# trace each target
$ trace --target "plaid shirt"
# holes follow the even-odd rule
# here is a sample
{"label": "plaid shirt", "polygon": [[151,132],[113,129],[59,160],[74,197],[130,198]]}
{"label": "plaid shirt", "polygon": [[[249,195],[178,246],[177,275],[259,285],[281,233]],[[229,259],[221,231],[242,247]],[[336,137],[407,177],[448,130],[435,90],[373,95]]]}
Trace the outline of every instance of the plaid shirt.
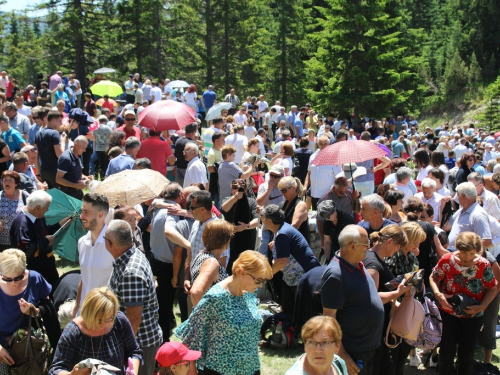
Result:
{"label": "plaid shirt", "polygon": [[151,268],[145,256],[133,246],[113,262],[113,271],[109,283],[109,288],[115,292],[119,301],[121,311],[125,313],[126,307],[143,306],[142,320],[137,333],[137,340],[141,348],[152,347],[159,347],[162,341],[162,331],[158,323],[158,304],[153,276]]}
{"label": "plaid shirt", "polygon": [[225,102],[227,102],[231,103],[232,107],[233,108],[237,108],[240,103],[240,101],[237,95],[235,95],[227,94],[225,97]]}

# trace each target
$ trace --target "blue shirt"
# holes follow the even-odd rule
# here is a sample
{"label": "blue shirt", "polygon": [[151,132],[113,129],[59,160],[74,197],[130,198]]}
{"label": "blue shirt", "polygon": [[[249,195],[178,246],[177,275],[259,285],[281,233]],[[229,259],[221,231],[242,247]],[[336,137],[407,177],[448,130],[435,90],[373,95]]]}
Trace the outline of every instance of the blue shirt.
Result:
{"label": "blue shirt", "polygon": [[108,166],[105,176],[107,177],[113,174],[118,173],[126,169],[133,169],[134,167],[134,159],[129,155],[123,154],[111,160]]}
{"label": "blue shirt", "polygon": [[393,141],[391,145],[392,145],[394,157],[401,157],[401,153],[403,153],[404,156],[405,149],[403,144],[397,140],[395,141]]}
{"label": "blue shirt", "polygon": [[64,178],[69,181],[75,183],[79,182],[82,178],[83,163],[81,157],[76,157],[71,149],[66,149],[61,155],[58,160],[57,170],[65,173]]}
{"label": "blue shirt", "polygon": [[367,231],[369,237],[373,232],[378,231],[385,227],[389,225],[396,224],[396,223],[390,220],[386,219],[384,219],[384,221],[381,227],[372,229],[370,226],[369,222],[363,221],[365,220],[360,221],[357,225],[361,226],[363,228]]}
{"label": "blue shirt", "polygon": [[450,169],[454,168],[456,163],[456,159],[454,158],[446,158],[445,161],[446,167],[447,165],[448,169]]}
{"label": "blue shirt", "polygon": [[2,137],[9,147],[10,151],[14,151],[22,149],[21,148],[21,144],[26,142],[23,137],[22,134],[13,128],[11,128],[6,132],[2,132]]}
{"label": "blue shirt", "polygon": [[34,123],[30,128],[28,132],[28,143],[31,144],[35,144],[35,138],[40,128],[38,124]]}
{"label": "blue shirt", "polygon": [[[392,173],[385,178],[383,182],[385,184],[394,184],[397,182],[397,178],[396,173]],[[408,185],[413,194],[417,194],[418,192],[418,191],[412,176]]]}
{"label": "blue shirt", "polygon": [[[6,338],[19,328],[20,319],[22,314],[20,310],[18,300],[22,298],[36,307],[39,305],[39,302],[47,297],[52,289],[51,285],[36,271],[29,271],[28,282],[26,289],[19,295],[13,296],[9,296],[0,290],[0,306],[3,306],[0,310],[0,341],[3,345],[5,338]],[[27,326],[27,319],[24,325]]]}
{"label": "blue shirt", "polygon": [[299,127],[298,134],[299,137],[302,137],[303,135],[303,124],[301,118],[300,120],[300,116],[295,116],[293,124],[294,128],[294,132],[296,132],[296,128]]}
{"label": "blue shirt", "polygon": [[284,223],[275,235],[275,245],[277,258],[287,258],[291,256],[298,262],[305,272],[320,265],[304,237],[300,232],[288,223]]}
{"label": "blue shirt", "polygon": [[213,106],[217,96],[215,92],[211,90],[208,90],[204,92],[202,96],[204,104],[205,110],[207,111]]}

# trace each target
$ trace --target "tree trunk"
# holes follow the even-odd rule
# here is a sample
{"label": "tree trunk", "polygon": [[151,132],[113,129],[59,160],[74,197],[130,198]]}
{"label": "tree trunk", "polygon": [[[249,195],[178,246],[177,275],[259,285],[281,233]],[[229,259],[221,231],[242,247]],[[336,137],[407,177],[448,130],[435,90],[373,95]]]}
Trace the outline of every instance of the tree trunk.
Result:
{"label": "tree trunk", "polygon": [[85,46],[85,42],[82,30],[83,30],[83,25],[82,20],[84,19],[82,5],[81,0],[73,0],[74,11],[77,13],[76,21],[77,23],[73,29],[74,35],[75,60],[75,68],[76,76],[80,83],[84,92],[86,91],[86,67]]}
{"label": "tree trunk", "polygon": [[230,45],[229,36],[229,5],[228,0],[224,0],[224,44],[223,42],[224,47],[224,78],[225,92],[230,92],[229,61],[229,43]]}
{"label": "tree trunk", "polygon": [[206,61],[207,69],[207,85],[213,84],[213,59],[212,52],[213,54],[212,47],[212,36],[213,28],[211,4],[211,0],[206,0],[205,12],[206,26],[206,49],[207,57]]}
{"label": "tree trunk", "polygon": [[156,4],[156,32],[156,49],[157,71],[157,76],[159,80],[164,78],[163,77],[163,70],[162,72],[163,65],[161,47],[161,37],[162,33],[160,32],[161,28],[161,11],[162,9],[159,1],[157,1]]}

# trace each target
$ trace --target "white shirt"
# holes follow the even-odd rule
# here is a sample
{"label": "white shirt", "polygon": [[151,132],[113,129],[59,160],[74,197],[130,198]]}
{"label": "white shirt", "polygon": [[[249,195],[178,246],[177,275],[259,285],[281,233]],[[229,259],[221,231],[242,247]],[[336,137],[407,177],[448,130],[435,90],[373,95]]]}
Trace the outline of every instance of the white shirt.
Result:
{"label": "white shirt", "polygon": [[92,289],[102,287],[108,286],[109,279],[112,273],[114,259],[105,247],[105,242],[104,237],[106,229],[106,225],[105,224],[93,246],[90,231],[84,236],[79,239],[78,243],[79,261],[81,269],[81,275],[82,287],[80,305],[81,308],[83,301],[86,296]]}
{"label": "white shirt", "polygon": [[227,136],[225,140],[225,145],[232,145],[236,150],[234,163],[239,164],[241,161],[242,157],[245,152],[245,149],[248,143],[248,140],[246,136],[239,134],[232,134],[228,136]]}
{"label": "white shirt", "polygon": [[312,162],[319,153],[319,149],[310,156],[308,170],[310,173],[310,180],[311,196],[314,198],[320,198],[327,192],[331,189],[333,185],[335,180],[335,176],[342,171],[341,166],[332,166],[330,165],[318,166],[311,164]]}
{"label": "white shirt", "polygon": [[153,99],[154,96],[154,102],[157,102],[161,100],[162,94],[161,89],[158,87],[153,87],[150,92],[150,94]]}
{"label": "white shirt", "polygon": [[261,156],[265,156],[265,149],[264,142],[263,138],[259,135],[255,135],[257,136],[255,138],[259,140],[259,152]]}
{"label": "white shirt", "polygon": [[268,104],[265,100],[263,101],[259,101],[257,102],[259,106],[259,111],[262,112],[268,109]]}
{"label": "white shirt", "polygon": [[481,195],[480,195],[483,200],[483,207],[489,215],[495,219],[496,221],[500,220],[500,201],[496,195],[485,188],[483,186],[483,191]]}
{"label": "white shirt", "polygon": [[406,185],[396,183],[394,186],[395,186],[397,190],[404,193],[403,202],[404,203],[411,197],[413,196],[413,193],[411,189]]}
{"label": "white shirt", "polygon": [[457,161],[461,158],[463,154],[469,150],[465,145],[459,144],[455,147],[455,158]]}
{"label": "white shirt", "polygon": [[23,104],[22,107],[23,108],[18,108],[18,113],[23,115],[27,117],[31,116],[32,115],[32,111],[31,111],[30,107],[27,106]]}
{"label": "white shirt", "polygon": [[8,76],[7,75],[4,79],[4,77],[0,75],[0,86],[5,92],[6,90],[6,85],[8,80]]}
{"label": "white shirt", "polygon": [[187,105],[190,106],[195,106],[195,98],[197,97],[197,93],[195,92],[190,93],[186,91],[184,94],[184,98]]}
{"label": "white shirt", "polygon": [[189,186],[194,183],[201,183],[205,185],[208,181],[207,176],[207,171],[205,166],[203,162],[197,156],[188,163],[185,176],[184,181],[183,187],[185,188]]}
{"label": "white shirt", "polygon": [[417,180],[422,181],[423,179],[428,177],[428,171],[432,169],[433,167],[430,165],[426,166],[428,167],[422,169],[418,175],[417,178]]}
{"label": "white shirt", "polygon": [[443,186],[442,188],[436,191],[438,194],[444,197],[445,196],[452,196],[452,195],[451,191],[447,188]]}
{"label": "white shirt", "polygon": [[415,194],[415,197],[420,198],[424,204],[425,203],[430,204],[433,208],[434,210],[433,221],[440,221],[441,201],[443,197],[439,194],[435,192],[429,200],[428,200],[423,196],[423,192],[422,192]]}
{"label": "white shirt", "polygon": [[251,139],[254,138],[256,136],[257,132],[256,128],[253,126],[246,126],[245,125],[244,130],[245,135],[249,141]]}
{"label": "white shirt", "polygon": [[247,120],[247,117],[245,113],[241,114],[241,116],[239,112],[237,112],[234,116],[233,114],[235,124],[239,124],[244,125]]}

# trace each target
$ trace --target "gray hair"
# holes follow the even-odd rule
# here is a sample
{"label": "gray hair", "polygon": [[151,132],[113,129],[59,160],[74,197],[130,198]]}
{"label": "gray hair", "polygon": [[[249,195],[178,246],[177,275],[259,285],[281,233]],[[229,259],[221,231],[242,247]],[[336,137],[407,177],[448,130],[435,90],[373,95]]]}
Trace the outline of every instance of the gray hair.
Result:
{"label": "gray hair", "polygon": [[406,167],[401,167],[397,170],[396,174],[397,180],[398,182],[402,182],[405,179],[412,176],[412,171],[410,168]]}
{"label": "gray hair", "polygon": [[471,182],[463,182],[457,186],[456,191],[457,195],[463,195],[468,198],[471,199],[475,199],[477,196],[477,192],[473,183]]}
{"label": "gray hair", "polygon": [[196,155],[200,154],[199,153],[199,148],[195,143],[191,143],[191,142],[187,144],[186,143],[185,149],[191,149],[195,150]]}
{"label": "gray hair", "polygon": [[80,135],[75,138],[74,143],[77,143],[88,144],[88,140],[85,136],[81,135]]}
{"label": "gray hair", "polygon": [[483,184],[484,186],[485,181],[483,176],[481,174],[477,172],[473,172],[472,174],[471,172],[467,178],[467,179],[469,182],[473,182],[477,183],[473,185],[479,184]]}
{"label": "gray hair", "polygon": [[377,194],[371,194],[362,198],[361,203],[365,203],[369,205],[371,208],[376,209],[382,214],[384,213],[385,209],[385,204],[383,199]]}
{"label": "gray hair", "polygon": [[359,230],[360,226],[352,224],[351,225],[347,225],[341,232],[338,239],[339,241],[340,249],[344,249],[351,243],[360,241],[361,237]]}
{"label": "gray hair", "polygon": [[183,192],[183,188],[177,183],[171,183],[165,187],[163,194],[163,198],[165,199],[174,200],[178,198],[182,193]]}
{"label": "gray hair", "polygon": [[57,89],[63,89],[63,91],[65,87],[64,84],[61,83],[57,85]]}
{"label": "gray hair", "polygon": [[27,197],[27,202],[26,204],[29,209],[34,209],[37,207],[35,206],[45,207],[50,204],[52,200],[52,196],[42,190],[36,190]]}
{"label": "gray hair", "polygon": [[141,143],[139,139],[136,137],[133,136],[128,138],[127,139],[125,143],[125,149],[133,149],[139,147],[140,147]]}
{"label": "gray hair", "polygon": [[0,122],[5,122],[8,126],[9,124],[9,120],[7,116],[3,114],[0,114]]}
{"label": "gray hair", "polygon": [[432,188],[436,189],[436,185],[437,187],[435,180],[429,178],[425,178],[422,180],[421,187],[424,188]]}
{"label": "gray hair", "polygon": [[493,169],[493,173],[499,172],[500,170],[500,164],[496,164]]}
{"label": "gray hair", "polygon": [[72,299],[73,300],[68,300],[61,304],[58,310],[58,318],[61,329],[64,329],[68,323],[72,320],[72,313],[76,303],[76,301]]}
{"label": "gray hair", "polygon": [[487,162],[487,166],[493,170],[496,165],[497,165],[497,161],[494,159],[492,159]]}
{"label": "gray hair", "polygon": [[121,246],[131,246],[133,243],[133,238],[131,226],[127,222],[123,220],[115,219],[108,224],[106,232],[106,236],[111,236],[116,244],[116,245]]}
{"label": "gray hair", "polygon": [[144,158],[140,158],[135,160],[134,162],[134,166],[137,167],[138,167],[141,169],[152,169],[152,165],[150,159],[145,157]]}

